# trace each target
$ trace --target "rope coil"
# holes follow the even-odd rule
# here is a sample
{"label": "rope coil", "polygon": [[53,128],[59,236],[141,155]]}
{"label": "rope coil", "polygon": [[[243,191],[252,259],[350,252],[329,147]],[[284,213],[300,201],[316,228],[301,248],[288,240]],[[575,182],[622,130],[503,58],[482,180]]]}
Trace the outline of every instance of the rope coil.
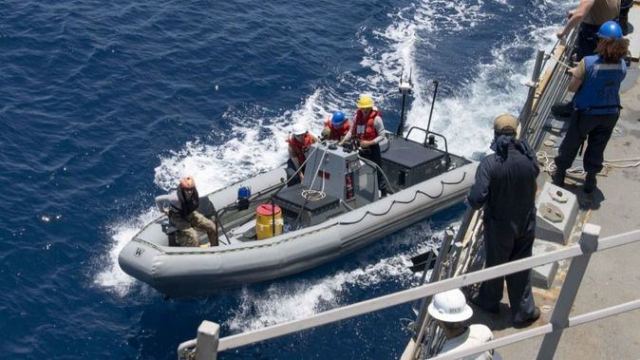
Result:
{"label": "rope coil", "polygon": [[320,167],[322,164],[326,155],[327,151],[326,149],[323,149],[323,152],[311,183],[309,189],[301,191],[301,196],[307,201],[312,201],[312,202],[321,200],[326,197],[326,193],[324,192],[325,184],[325,179],[322,175],[322,182],[321,189],[317,190],[313,189],[314,184],[317,179]]}

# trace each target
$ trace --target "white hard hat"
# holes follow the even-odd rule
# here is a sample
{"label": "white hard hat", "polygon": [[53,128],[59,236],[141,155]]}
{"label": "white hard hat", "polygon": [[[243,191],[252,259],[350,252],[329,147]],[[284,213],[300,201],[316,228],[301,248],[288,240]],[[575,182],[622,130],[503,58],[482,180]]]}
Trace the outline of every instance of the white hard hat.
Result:
{"label": "white hard hat", "polygon": [[295,124],[293,127],[292,131],[293,135],[297,136],[305,134],[308,130],[307,129],[304,125],[300,124]]}
{"label": "white hard hat", "polygon": [[467,320],[473,315],[473,311],[470,306],[466,304],[466,299],[462,291],[458,289],[443,292],[435,295],[432,300],[428,308],[429,314],[435,319],[447,322],[459,322]]}

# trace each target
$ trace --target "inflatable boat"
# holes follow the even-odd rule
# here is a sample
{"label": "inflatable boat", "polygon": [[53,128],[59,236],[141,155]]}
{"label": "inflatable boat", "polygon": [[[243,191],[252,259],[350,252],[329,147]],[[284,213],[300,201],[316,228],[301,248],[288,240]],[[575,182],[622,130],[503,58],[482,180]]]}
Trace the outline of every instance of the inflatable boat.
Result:
{"label": "inflatable boat", "polygon": [[[269,280],[305,271],[360,249],[392,233],[461,201],[473,182],[477,163],[449,153],[444,136],[413,126],[405,137],[389,134],[382,146],[382,166],[360,157],[358,151],[342,147],[331,141],[316,143],[309,149],[302,182],[292,185],[288,182],[292,175],[285,166],[263,173],[220,189],[200,198],[199,212],[219,223],[219,247],[175,247],[175,232],[165,214],[151,222],[132,238],[119,255],[119,264],[126,273],[171,297],[207,295],[220,289]],[[382,171],[390,194],[383,198],[378,190],[378,171]],[[425,136],[423,142],[409,138],[412,133]],[[209,243],[203,233],[201,244]]]}

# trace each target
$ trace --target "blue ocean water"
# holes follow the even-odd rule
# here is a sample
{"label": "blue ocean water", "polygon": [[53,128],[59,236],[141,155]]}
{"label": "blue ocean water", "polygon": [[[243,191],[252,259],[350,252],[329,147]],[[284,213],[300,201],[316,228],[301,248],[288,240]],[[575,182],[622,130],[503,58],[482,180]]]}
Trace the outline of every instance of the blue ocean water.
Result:
{"label": "blue ocean water", "polygon": [[[402,73],[412,73],[416,91],[408,109],[408,125],[426,124],[434,79],[442,84],[432,126],[449,137],[452,151],[468,156],[488,150],[491,118],[502,111],[518,112],[527,90],[519,83],[528,77],[535,48],[549,48],[567,5],[558,0],[420,0],[264,2],[249,0],[227,2],[205,1],[119,1],[64,0],[53,2],[2,0],[0,4],[0,188],[0,358],[174,359],[177,343],[193,337],[203,318],[221,323],[223,335],[255,329],[407,288],[418,282],[407,269],[408,259],[423,249],[448,226],[457,224],[464,207],[455,207],[389,237],[362,252],[293,277],[232,290],[205,299],[165,299],[154,290],[126,276],[117,266],[117,252],[133,234],[156,215],[152,198],[172,187],[180,176],[193,173],[201,191],[209,191],[282,162],[286,155],[284,139],[292,125],[299,122],[318,132],[325,117],[337,108],[351,112],[358,92],[371,92],[383,112],[386,127],[393,130],[398,124],[400,100],[396,87]],[[409,337],[403,318],[413,317],[409,306],[403,306],[221,354],[221,359],[382,359],[398,357]]]}

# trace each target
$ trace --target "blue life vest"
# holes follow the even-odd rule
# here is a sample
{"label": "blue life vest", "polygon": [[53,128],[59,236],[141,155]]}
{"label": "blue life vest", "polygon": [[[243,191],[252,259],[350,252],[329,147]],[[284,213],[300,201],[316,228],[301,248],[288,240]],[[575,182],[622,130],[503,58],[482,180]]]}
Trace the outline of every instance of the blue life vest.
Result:
{"label": "blue life vest", "polygon": [[587,115],[603,115],[618,113],[620,108],[620,96],[619,98],[620,85],[626,74],[626,65],[623,58],[618,64],[605,63],[598,54],[582,58],[585,64],[585,77],[581,86],[577,92],[574,101],[574,108]]}

